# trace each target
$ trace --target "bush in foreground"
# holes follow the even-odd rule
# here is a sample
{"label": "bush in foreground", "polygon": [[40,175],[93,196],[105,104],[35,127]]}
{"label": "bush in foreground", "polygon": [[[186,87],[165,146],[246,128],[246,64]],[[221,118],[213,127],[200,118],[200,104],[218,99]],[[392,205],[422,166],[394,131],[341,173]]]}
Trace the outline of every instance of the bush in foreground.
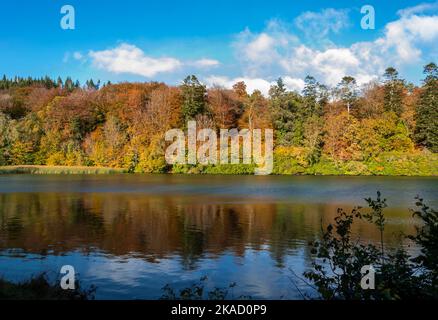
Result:
{"label": "bush in foreground", "polygon": [[[371,211],[363,214],[362,208],[354,208],[350,214],[339,208],[334,225],[330,224],[324,229],[322,240],[311,243],[315,257],[312,270],[305,272],[304,276],[310,281],[309,285],[317,291],[319,298],[328,300],[335,299],[358,300],[413,299],[438,299],[438,212],[428,207],[421,198],[417,197],[417,210],[413,212],[413,216],[419,218],[421,223],[415,235],[405,237],[414,242],[420,249],[420,253],[412,258],[402,247],[395,250],[387,250],[384,243],[385,216],[383,212],[386,205],[386,199],[382,199],[378,191],[377,200],[366,199]],[[380,245],[364,244],[358,239],[353,238],[351,227],[355,220],[364,220],[375,225],[380,233]],[[375,269],[375,288],[364,290],[361,285],[361,280],[364,275],[361,271],[362,267],[370,264]]]}
{"label": "bush in foreground", "polygon": [[41,274],[41,275],[19,283],[14,283],[1,279],[0,280],[0,300],[93,300],[95,294],[96,288],[92,286],[88,289],[81,289],[79,281],[76,282],[74,290],[63,290],[60,286],[58,282],[52,283],[48,280],[46,274]]}

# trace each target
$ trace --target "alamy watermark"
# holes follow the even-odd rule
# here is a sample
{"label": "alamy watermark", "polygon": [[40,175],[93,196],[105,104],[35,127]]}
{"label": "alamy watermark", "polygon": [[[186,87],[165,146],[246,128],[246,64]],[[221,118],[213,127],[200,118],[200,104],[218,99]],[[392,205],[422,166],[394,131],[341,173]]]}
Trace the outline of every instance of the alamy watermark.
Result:
{"label": "alamy watermark", "polygon": [[375,10],[373,6],[371,5],[364,5],[363,7],[362,5],[360,12],[364,15],[361,20],[361,28],[365,30],[369,29],[374,30],[375,28]]}
{"label": "alamy watermark", "polygon": [[[75,9],[73,5],[63,5],[61,8],[60,13],[63,15],[60,22],[60,25],[63,30],[75,30]],[[375,30],[375,8],[371,5],[363,5],[360,10],[360,12],[363,16],[360,23],[362,29],[367,30]]]}
{"label": "alamy watermark", "polygon": [[69,265],[65,265],[61,267],[60,273],[65,275],[60,279],[60,285],[63,290],[75,290],[75,270],[73,266]]}
{"label": "alamy watermark", "polygon": [[363,290],[370,290],[368,289],[374,290],[375,288],[375,270],[373,266],[371,265],[364,265],[361,269],[361,274],[363,275],[361,279],[360,285]]}
{"label": "alamy watermark", "polygon": [[60,13],[63,14],[63,15],[60,21],[60,25],[63,30],[74,30],[75,28],[75,8],[71,5],[65,5],[61,7]]}
{"label": "alamy watermark", "polygon": [[[254,173],[258,175],[267,175],[272,173],[273,167],[273,129],[264,129],[264,137],[261,129],[243,129],[239,131],[236,129],[220,129],[219,138],[219,145],[216,131],[210,128],[197,130],[197,126],[195,121],[189,121],[187,127],[187,139],[182,129],[174,129],[168,130],[165,134],[165,140],[172,143],[167,148],[165,154],[165,159],[168,164],[198,164],[206,165],[210,164],[214,165],[221,164],[257,164]],[[264,145],[264,151],[261,150]]]}

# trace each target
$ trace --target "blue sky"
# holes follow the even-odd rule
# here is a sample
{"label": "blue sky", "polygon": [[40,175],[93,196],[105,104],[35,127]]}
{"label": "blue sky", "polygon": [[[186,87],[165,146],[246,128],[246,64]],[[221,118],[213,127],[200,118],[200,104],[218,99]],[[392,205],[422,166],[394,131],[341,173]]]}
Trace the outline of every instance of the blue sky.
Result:
{"label": "blue sky", "polygon": [[[438,58],[438,2],[427,2],[402,0],[382,1],[330,1],[260,0],[244,1],[150,1],[128,0],[121,1],[49,0],[3,1],[0,8],[0,73],[8,75],[33,76],[49,75],[53,77],[70,75],[83,81],[88,78],[116,81],[163,81],[173,84],[179,83],[185,75],[193,73],[210,86],[215,84],[228,87],[238,80],[245,80],[250,90],[258,88],[265,92],[275,78],[283,77],[290,89],[299,90],[306,74],[312,74],[322,82],[333,86],[346,74],[355,76],[361,84],[378,78],[386,66],[392,65],[398,68],[401,76],[417,84],[422,77],[422,65]],[[361,17],[360,8],[366,4],[374,6],[376,15],[375,30],[363,30],[360,25]],[[75,8],[75,30],[64,30],[60,28],[61,7],[68,4]]]}

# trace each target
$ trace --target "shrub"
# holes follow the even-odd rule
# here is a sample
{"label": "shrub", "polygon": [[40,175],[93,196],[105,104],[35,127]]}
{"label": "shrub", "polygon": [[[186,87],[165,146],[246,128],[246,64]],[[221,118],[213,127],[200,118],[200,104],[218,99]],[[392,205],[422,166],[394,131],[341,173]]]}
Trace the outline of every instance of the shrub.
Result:
{"label": "shrub", "polygon": [[63,290],[58,284],[51,283],[47,278],[45,273],[26,281],[18,283],[14,283],[1,279],[0,280],[0,300],[93,300],[95,295],[96,287],[92,286],[87,289],[82,289],[78,280],[76,281],[74,290]]}
{"label": "shrub", "polygon": [[[400,248],[386,253],[383,237],[385,225],[385,219],[383,211],[386,206],[386,199],[381,199],[379,191],[376,200],[366,199],[371,210],[369,213],[362,213],[361,208],[354,208],[350,214],[339,208],[334,224],[330,224],[326,227],[321,241],[312,242],[312,252],[316,257],[313,262],[313,269],[304,273],[305,277],[312,282],[320,298],[327,299],[368,300],[401,299],[438,298],[438,212],[425,205],[422,199],[417,198],[417,205],[419,210],[413,212],[414,216],[420,218],[422,226],[417,228],[417,234],[408,237],[421,248],[421,254],[416,257],[410,257],[404,249]],[[352,223],[356,220],[365,220],[375,225],[379,229],[381,237],[380,246],[362,243],[357,239],[353,239],[351,229]],[[372,265],[376,272],[376,286],[374,290],[364,290],[361,286],[362,275],[361,270],[364,265]]]}
{"label": "shrub", "polygon": [[[164,292],[160,299],[161,300],[224,300],[228,298],[235,299],[233,292],[233,289],[236,285],[236,283],[232,283],[227,287],[216,287],[210,291],[205,291],[205,284],[209,277],[204,276],[198,282],[194,283],[189,287],[184,288],[178,291],[168,284],[162,288],[163,292]],[[246,296],[240,296],[236,299],[249,299],[252,297]]]}

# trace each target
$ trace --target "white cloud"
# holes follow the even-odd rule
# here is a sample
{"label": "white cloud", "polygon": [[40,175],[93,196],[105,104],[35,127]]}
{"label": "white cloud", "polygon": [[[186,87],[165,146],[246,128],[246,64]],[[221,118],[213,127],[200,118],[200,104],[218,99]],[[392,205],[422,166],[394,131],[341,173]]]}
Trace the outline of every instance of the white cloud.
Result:
{"label": "white cloud", "polygon": [[257,73],[259,69],[266,68],[278,59],[278,54],[276,48],[278,45],[277,39],[265,33],[261,33],[256,35],[252,34],[248,29],[238,35],[239,40],[235,42],[235,46],[237,53],[237,57],[236,57],[245,69],[248,74]]}
{"label": "white cloud", "polygon": [[[205,79],[206,83],[209,87],[218,86],[226,88],[231,89],[234,84],[241,81],[246,82],[247,90],[250,94],[256,90],[259,90],[263,95],[267,96],[269,92],[270,87],[276,83],[276,81],[269,81],[261,78],[257,78],[241,77],[231,78],[223,76],[210,76]],[[304,81],[301,79],[297,79],[286,76],[282,77],[282,78],[287,89],[293,91],[301,91],[304,87]]]}
{"label": "white cloud", "polygon": [[183,64],[178,59],[167,57],[157,58],[153,58],[145,55],[144,51],[133,45],[124,43],[113,49],[98,51],[90,51],[89,56],[92,60],[93,64],[97,67],[113,73],[127,73],[139,75],[146,77],[152,77],[159,73],[175,71]]}
{"label": "white cloud", "polygon": [[78,61],[82,62],[82,63],[86,61],[86,57],[81,53],[82,52],[76,51],[72,53],[68,51],[64,53],[63,62],[66,63],[70,62],[72,59]]}
{"label": "white cloud", "polygon": [[[161,73],[175,71],[183,67],[192,67],[200,69],[207,69],[219,66],[220,62],[214,59],[204,58],[192,61],[182,61],[176,58],[168,57],[155,58],[148,56],[139,48],[134,45],[124,43],[114,48],[101,51],[90,51],[88,55],[95,67],[114,73],[127,73],[144,76],[149,78]],[[75,52],[73,56],[76,60],[83,60],[84,58],[80,52]]]}
{"label": "white cloud", "polygon": [[200,59],[193,62],[193,66],[200,68],[209,68],[219,66],[219,61],[212,59],[202,58],[204,59]]}
{"label": "white cloud", "polygon": [[284,76],[282,78],[285,85],[289,90],[294,91],[300,92],[303,90],[305,83],[303,79],[295,78],[293,78],[289,76]]}
{"label": "white cloud", "polygon": [[78,51],[77,51],[73,53],[73,58],[76,60],[81,60],[85,57]]}
{"label": "white cloud", "polygon": [[[435,44],[438,40],[438,15],[416,15],[419,11],[432,9],[433,5],[424,5],[415,8],[411,8],[401,12],[402,16],[398,20],[390,22],[384,27],[382,36],[373,41],[357,42],[347,46],[337,46],[330,42],[328,34],[339,31],[347,25],[346,11],[327,9],[317,13],[307,12],[295,19],[295,24],[301,28],[306,27],[310,30],[320,28],[319,33],[325,36],[327,41],[321,41],[322,45],[330,43],[330,45],[317,48],[309,47],[303,39],[298,40],[293,31],[277,20],[259,33],[254,33],[247,29],[239,35],[235,44],[236,54],[243,68],[242,73],[253,79],[267,79],[285,74],[295,79],[302,79],[309,74],[314,76],[323,83],[334,86],[346,75],[354,76],[359,84],[363,84],[379,77],[387,66],[401,67],[425,62],[438,54]],[[337,15],[344,18],[338,23],[334,20]],[[325,22],[318,26],[316,22],[320,18]],[[429,46],[431,50],[424,50]]]}
{"label": "white cloud", "polygon": [[423,3],[415,6],[402,9],[397,12],[399,16],[409,16],[414,14],[423,13],[429,11],[433,11],[438,10],[438,1],[431,3]]}
{"label": "white cloud", "polygon": [[254,40],[248,43],[247,51],[247,55],[250,60],[256,60],[262,62],[269,62],[273,53],[272,49],[274,45],[276,40],[270,36],[265,33],[261,33],[260,35],[256,36]]}
{"label": "white cloud", "polygon": [[218,86],[226,88],[231,89],[234,84],[241,81],[244,81],[247,87],[247,92],[251,93],[255,90],[259,90],[265,95],[268,93],[271,83],[261,78],[255,79],[247,78],[243,77],[231,78],[224,76],[210,76],[205,79],[205,81],[208,87]]}
{"label": "white cloud", "polygon": [[[395,63],[415,63],[420,61],[423,53],[421,49],[422,45],[432,44],[438,40],[438,16],[425,16],[409,15],[393,22],[388,23],[385,28],[385,33],[384,37],[378,39],[374,42],[377,50],[383,50],[383,58],[387,52],[388,58],[392,57]],[[374,54],[379,54],[378,51]]]}
{"label": "white cloud", "polygon": [[438,38],[438,15],[430,12],[438,9],[438,2],[422,4],[398,11],[399,18],[386,24],[381,31],[381,36],[371,41],[356,42],[349,45],[335,45],[330,38],[333,34],[339,33],[349,26],[348,10],[325,9],[318,12],[306,12],[300,15],[290,24],[275,19],[270,21],[263,30],[255,32],[247,28],[238,34],[231,46],[235,53],[236,61],[223,67],[226,76],[212,75],[208,70],[221,65],[218,60],[207,58],[183,61],[174,57],[152,57],[147,55],[139,48],[131,44],[124,43],[112,49],[100,51],[91,51],[86,55],[76,52],[67,56],[82,61],[91,61],[94,66],[114,73],[130,73],[150,78],[162,73],[177,71],[184,73],[201,73],[200,77],[206,79],[209,84],[215,83],[229,88],[237,81],[246,81],[249,92],[258,89],[266,95],[273,80],[281,76],[291,90],[301,90],[304,84],[305,75],[311,75],[321,82],[335,87],[346,74],[355,77],[358,83],[362,84],[378,78],[387,66],[394,66],[402,71],[404,67],[426,63],[438,57],[436,45]]}
{"label": "white cloud", "polygon": [[270,66],[275,65],[284,53],[283,51],[299,43],[298,37],[288,32],[287,26],[279,20],[271,20],[264,31],[260,33],[252,33],[248,28],[237,35],[236,40],[232,45],[236,52],[236,57],[245,69],[245,73],[253,77],[257,74],[260,69],[269,70]]}
{"label": "white cloud", "polygon": [[[363,70],[370,70],[369,68],[365,68],[361,65],[364,55],[357,55],[354,49],[350,48],[335,47],[326,49],[319,50],[311,48],[301,42],[299,42],[295,36],[283,28],[277,28],[272,33],[272,25],[270,30],[264,31],[259,34],[254,34],[247,30],[244,31],[245,37],[240,34],[238,38],[239,43],[235,45],[237,51],[237,55],[243,67],[243,73],[247,75],[252,79],[260,78],[264,79],[271,78],[276,75],[284,75],[288,76],[292,79],[302,79],[309,74],[316,76],[320,80],[330,85],[335,85],[346,75],[359,76],[360,79],[372,79],[372,75]],[[355,49],[359,51],[366,47],[362,46]]]}
{"label": "white cloud", "polygon": [[303,13],[296,18],[294,22],[297,28],[304,32],[307,37],[312,38],[322,38],[326,37],[331,33],[337,33],[343,29],[349,26],[348,10],[344,9],[339,10],[331,8],[327,8],[329,9],[324,9],[319,12],[314,12],[308,11]]}

